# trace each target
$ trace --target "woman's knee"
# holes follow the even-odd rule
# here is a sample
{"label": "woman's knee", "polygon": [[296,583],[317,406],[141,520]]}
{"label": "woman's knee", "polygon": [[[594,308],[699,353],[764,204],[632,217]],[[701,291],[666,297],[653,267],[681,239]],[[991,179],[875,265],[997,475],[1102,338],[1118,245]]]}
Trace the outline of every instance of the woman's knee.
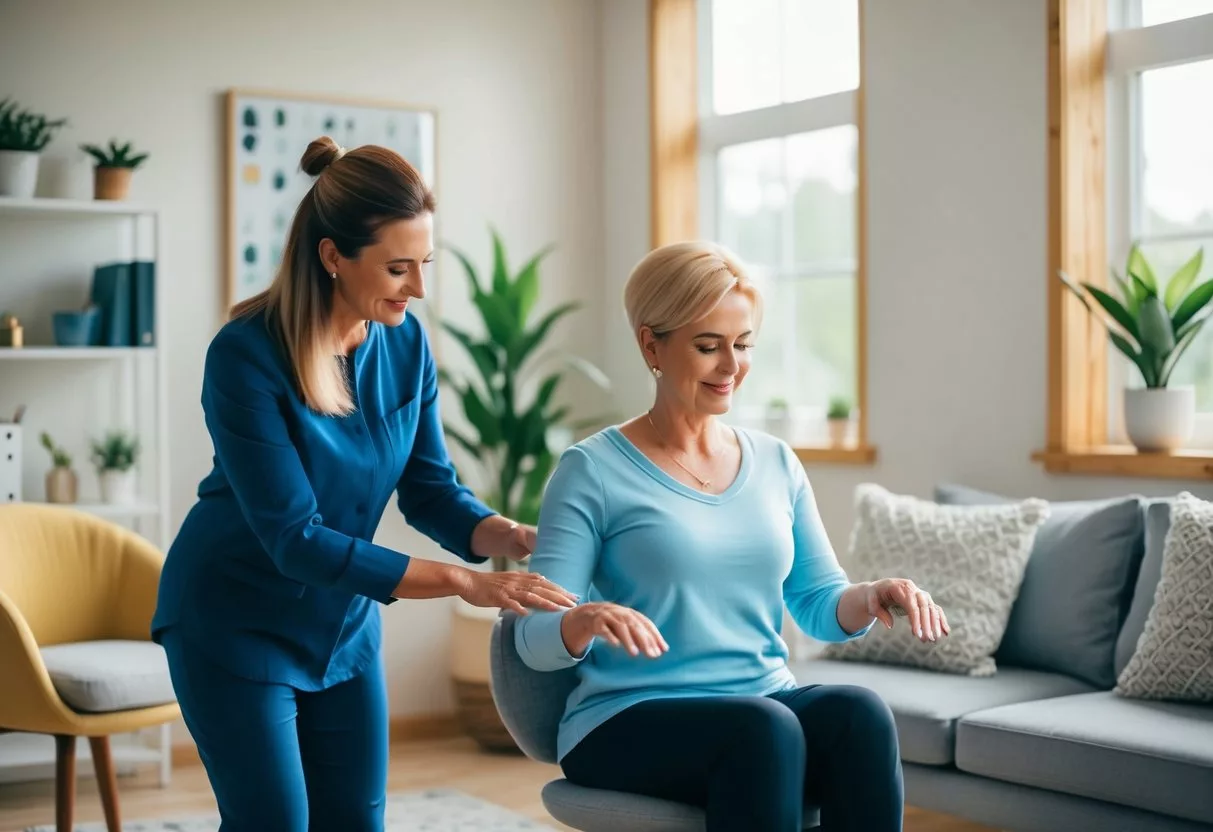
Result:
{"label": "woman's knee", "polygon": [[765,697],[744,697],[737,701],[728,716],[733,735],[740,743],[751,746],[758,752],[774,752],[783,755],[791,754],[803,759],[805,750],[803,730],[795,713],[784,704]]}
{"label": "woman's knee", "polygon": [[870,742],[896,746],[898,741],[895,721],[892,711],[884,700],[873,691],[865,687],[850,685],[833,686],[824,695],[830,697],[836,718],[849,726],[851,735],[865,737]]}

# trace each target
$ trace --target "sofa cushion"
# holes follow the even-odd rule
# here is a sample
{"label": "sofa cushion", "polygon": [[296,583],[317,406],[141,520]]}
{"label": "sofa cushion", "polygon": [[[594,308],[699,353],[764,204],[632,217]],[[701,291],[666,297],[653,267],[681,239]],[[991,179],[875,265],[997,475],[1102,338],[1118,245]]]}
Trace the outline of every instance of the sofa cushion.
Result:
{"label": "sofa cushion", "polygon": [[1129,700],[1105,690],[1093,693],[1015,704],[969,714],[960,720],[957,731],[956,765],[964,772],[1102,800],[1213,824],[1213,706]]}
{"label": "sofa cushion", "polygon": [[1170,499],[1161,498],[1144,501],[1144,555],[1135,583],[1135,588],[1126,618],[1117,639],[1115,654],[1115,671],[1118,678],[1128,664],[1144,631],[1147,618],[1154,602],[1155,593],[1161,576],[1164,546],[1170,523]]}
{"label": "sofa cushion", "polygon": [[1131,697],[1213,703],[1213,504],[1183,491],[1172,504],[1170,529],[1166,537],[1160,578],[1156,591],[1155,602],[1148,615],[1144,630],[1130,661],[1117,680],[1116,692]]}
{"label": "sofa cushion", "polygon": [[79,712],[110,712],[159,705],[176,701],[164,650],[160,645],[149,641],[99,640],[41,647],[41,656],[57,692],[68,706]]}
{"label": "sofa cushion", "polygon": [[827,658],[907,665],[981,677],[995,673],[994,653],[1003,636],[1013,602],[1017,595],[1036,532],[1048,516],[1048,504],[1035,498],[1008,505],[946,506],[911,496],[893,494],[878,485],[867,483],[856,488],[856,520],[850,543],[848,572],[855,581],[869,581],[887,577],[907,578],[929,592],[946,613],[951,633],[935,642],[922,640],[902,622],[890,629],[875,627],[860,639],[828,645]]}
{"label": "sofa cushion", "polygon": [[869,688],[887,703],[895,716],[903,760],[930,765],[947,765],[954,761],[955,721],[967,713],[1006,704],[1091,691],[1091,687],[1071,677],[1017,668],[1001,668],[994,677],[969,677],[904,667],[819,660],[810,660],[789,665],[799,684],[849,684]]}
{"label": "sofa cushion", "polygon": [[[1117,499],[1050,503],[1050,517],[1037,533],[1018,596],[1011,611],[1004,637],[995,654],[995,662],[1073,675],[1101,689],[1111,689],[1116,679],[1115,655],[1117,638],[1127,613],[1144,546],[1142,499],[1134,496]],[[936,501],[952,505],[998,504],[1012,502],[1009,498],[947,483],[936,488]]]}

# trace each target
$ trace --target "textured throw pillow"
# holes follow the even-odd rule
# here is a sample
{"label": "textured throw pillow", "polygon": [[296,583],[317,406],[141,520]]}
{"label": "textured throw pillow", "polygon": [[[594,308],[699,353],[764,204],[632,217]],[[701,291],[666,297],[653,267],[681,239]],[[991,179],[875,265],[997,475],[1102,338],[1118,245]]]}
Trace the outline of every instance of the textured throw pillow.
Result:
{"label": "textured throw pillow", "polygon": [[1204,702],[1213,702],[1213,505],[1185,492],[1177,496],[1171,507],[1171,521],[1164,548],[1161,575],[1143,633],[1129,662],[1119,677],[1116,692],[1126,697]]}
{"label": "textured throw pillow", "polygon": [[850,542],[849,577],[856,582],[887,578],[907,578],[930,593],[946,612],[952,634],[935,642],[920,641],[901,618],[891,631],[877,624],[863,638],[826,647],[826,658],[917,666],[928,669],[975,676],[991,676],[996,670],[993,655],[1003,636],[1038,529],[1050,515],[1047,502],[1034,498],[1006,505],[952,506],[908,496],[896,495],[879,486],[865,483],[856,490],[857,515]]}
{"label": "textured throw pillow", "polygon": [[[1043,670],[1070,675],[1107,691],[1116,683],[1115,653],[1118,635],[1127,612],[1143,551],[1143,507],[1139,496],[1101,500],[1050,502],[1050,517],[1038,531],[1018,595],[1011,612],[1004,637],[995,654],[996,664]],[[955,505],[1003,504],[1015,502],[1009,498],[947,483],[935,489],[936,502]]]}

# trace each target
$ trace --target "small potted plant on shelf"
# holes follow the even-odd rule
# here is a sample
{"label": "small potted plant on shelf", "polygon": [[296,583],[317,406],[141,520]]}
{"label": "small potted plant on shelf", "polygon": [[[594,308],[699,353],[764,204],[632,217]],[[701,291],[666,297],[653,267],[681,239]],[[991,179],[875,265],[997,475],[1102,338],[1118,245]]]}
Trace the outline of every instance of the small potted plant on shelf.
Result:
{"label": "small potted plant on shelf", "polygon": [[138,439],[125,431],[111,431],[102,440],[94,440],[92,444],[93,461],[98,471],[102,501],[111,504],[126,504],[134,502],[135,496],[134,468],[140,452],[140,444]]}
{"label": "small potted plant on shelf", "polygon": [[[1198,249],[1167,281],[1160,280],[1137,244],[1129,252],[1125,278],[1113,271],[1112,277],[1121,299],[1094,285],[1076,282],[1062,271],[1058,276],[1079,299],[1090,314],[1107,329],[1112,344],[1132,362],[1140,374],[1145,387],[1123,390],[1123,416],[1128,439],[1141,452],[1170,452],[1182,447],[1191,438],[1195,421],[1195,389],[1190,385],[1170,385],[1173,370],[1213,312],[1213,279],[1197,283],[1203,264],[1203,249]],[[1087,297],[1092,298],[1111,320],[1098,313]]]}
{"label": "small potted plant on shelf", "polygon": [[0,101],[0,196],[30,198],[35,194],[40,156],[41,152],[54,136],[55,132],[67,123],[66,119],[51,120],[45,116],[20,107],[18,103],[6,97]]}
{"label": "small potted plant on shelf", "polygon": [[47,503],[72,504],[76,503],[78,495],[78,477],[72,466],[72,457],[61,447],[56,445],[47,432],[42,432],[40,438],[41,444],[51,455],[53,467],[46,474],[45,483]]}
{"label": "small potted plant on shelf", "polygon": [[148,158],[148,153],[131,154],[132,142],[127,142],[119,146],[115,140],[111,140],[107,149],[91,144],[82,145],[81,149],[90,154],[97,163],[94,173],[94,198],[98,200],[124,200],[128,194],[133,171]]}
{"label": "small potted plant on shelf", "polygon": [[835,396],[830,399],[827,410],[827,421],[831,446],[839,447],[846,443],[852,408],[850,400],[843,396]]}

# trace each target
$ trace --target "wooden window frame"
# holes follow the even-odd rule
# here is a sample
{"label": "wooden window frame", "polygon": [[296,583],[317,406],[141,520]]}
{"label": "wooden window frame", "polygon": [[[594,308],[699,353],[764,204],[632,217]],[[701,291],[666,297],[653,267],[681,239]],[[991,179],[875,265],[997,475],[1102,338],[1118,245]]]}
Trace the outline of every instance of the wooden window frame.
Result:
{"label": "wooden window frame", "polygon": [[[652,247],[699,237],[699,73],[697,0],[649,0],[650,184],[651,229],[650,240]],[[857,143],[857,243],[855,280],[856,286],[856,402],[858,411],[855,444],[843,447],[795,447],[798,458],[805,463],[852,465],[871,465],[877,460],[876,448],[869,443],[867,380],[867,249],[866,156],[863,72],[855,96]],[[862,61],[863,23],[863,4],[860,0],[860,52]]]}
{"label": "wooden window frame", "polygon": [[1046,275],[1048,304],[1048,427],[1046,447],[1032,455],[1049,473],[1213,480],[1213,452],[1190,450],[1168,453],[1141,453],[1131,446],[1108,444],[1108,339],[1105,331],[1058,279],[1059,270],[1097,286],[1107,286],[1108,262],[1107,110],[1108,0],[1048,0],[1048,266]]}

